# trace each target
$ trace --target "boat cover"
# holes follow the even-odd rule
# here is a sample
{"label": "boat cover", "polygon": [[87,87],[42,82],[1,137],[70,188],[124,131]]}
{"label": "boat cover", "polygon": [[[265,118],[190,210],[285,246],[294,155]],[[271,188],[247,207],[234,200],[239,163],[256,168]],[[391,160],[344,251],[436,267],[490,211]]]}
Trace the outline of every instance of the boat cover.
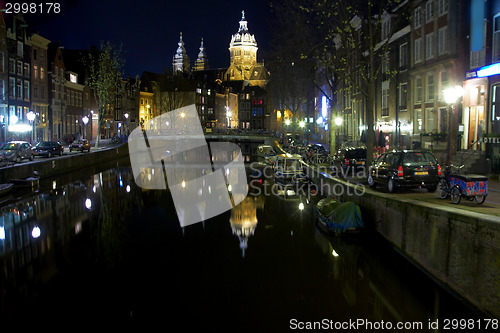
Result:
{"label": "boat cover", "polygon": [[331,197],[326,197],[318,202],[317,207],[318,211],[324,216],[326,217],[330,216],[333,212],[341,203],[337,201]]}
{"label": "boat cover", "polygon": [[322,222],[326,224],[327,228],[332,231],[336,234],[340,234],[350,229],[358,230],[364,228],[364,224],[361,217],[361,212],[359,206],[352,202],[346,202],[339,205],[335,208],[331,214],[327,215],[323,215],[319,210],[319,202],[318,207],[319,216]]}

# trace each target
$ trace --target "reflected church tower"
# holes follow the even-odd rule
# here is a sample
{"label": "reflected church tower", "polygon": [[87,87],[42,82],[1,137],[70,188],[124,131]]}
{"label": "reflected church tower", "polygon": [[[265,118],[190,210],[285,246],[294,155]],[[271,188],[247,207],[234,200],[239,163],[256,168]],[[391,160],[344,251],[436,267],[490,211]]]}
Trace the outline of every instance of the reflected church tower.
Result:
{"label": "reflected church tower", "polygon": [[263,209],[264,205],[264,196],[258,196],[248,195],[241,203],[234,207],[231,211],[230,223],[233,235],[237,236],[239,240],[240,248],[242,251],[242,256],[245,257],[245,251],[248,246],[248,238],[253,235],[257,225],[258,221],[256,213],[257,209]]}

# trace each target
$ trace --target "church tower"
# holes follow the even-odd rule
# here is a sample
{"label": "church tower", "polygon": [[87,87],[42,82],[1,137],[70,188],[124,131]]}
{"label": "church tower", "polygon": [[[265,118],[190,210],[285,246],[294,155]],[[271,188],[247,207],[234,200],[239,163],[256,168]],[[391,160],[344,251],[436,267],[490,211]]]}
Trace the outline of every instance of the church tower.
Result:
{"label": "church tower", "polygon": [[203,37],[201,40],[201,45],[199,49],[200,51],[197,59],[194,66],[194,71],[200,71],[205,70],[209,68],[208,61],[203,42]]}
{"label": "church tower", "polygon": [[188,72],[190,68],[190,61],[188,56],[187,55],[186,51],[182,37],[182,31],[180,34],[180,39],[178,43],[178,47],[176,53],[173,58],[173,74],[175,74],[180,71],[181,72]]}
{"label": "church tower", "polygon": [[235,80],[244,80],[250,85],[255,85],[264,86],[267,82],[269,78],[267,71],[265,69],[263,64],[257,62],[257,43],[254,35],[249,33],[244,11],[242,11],[242,18],[239,22],[239,29],[237,33],[232,36],[229,47],[230,55],[230,65],[226,73],[226,80],[230,81]]}

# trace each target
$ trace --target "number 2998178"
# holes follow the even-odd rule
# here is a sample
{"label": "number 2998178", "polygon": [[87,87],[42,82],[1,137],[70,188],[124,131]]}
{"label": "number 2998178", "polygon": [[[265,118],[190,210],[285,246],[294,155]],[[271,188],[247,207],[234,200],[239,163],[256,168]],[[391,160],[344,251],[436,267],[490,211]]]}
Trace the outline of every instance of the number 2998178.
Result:
{"label": "number 2998178", "polygon": [[5,3],[5,8],[1,10],[8,14],[16,14],[20,13],[27,14],[57,14],[61,13],[61,4],[53,2],[39,3],[10,3]]}

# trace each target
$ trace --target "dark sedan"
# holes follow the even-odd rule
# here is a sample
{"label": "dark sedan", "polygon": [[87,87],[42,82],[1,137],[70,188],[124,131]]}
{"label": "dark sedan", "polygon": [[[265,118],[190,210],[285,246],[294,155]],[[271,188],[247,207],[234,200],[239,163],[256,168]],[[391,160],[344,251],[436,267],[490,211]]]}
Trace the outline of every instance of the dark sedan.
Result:
{"label": "dark sedan", "polygon": [[387,186],[388,192],[394,192],[399,188],[426,188],[431,192],[435,192],[441,173],[441,167],[433,155],[427,151],[414,151],[405,150],[401,151],[395,151],[382,154],[374,163],[370,168],[368,176],[368,182],[370,187],[374,188],[379,184]]}
{"label": "dark sedan", "polygon": [[350,171],[355,171],[359,169],[363,169],[364,171],[366,160],[367,152],[366,148],[362,147],[356,147],[358,148],[351,147],[353,148],[348,148],[344,151],[339,154],[341,166],[343,170],[346,174]]}
{"label": "dark sedan", "polygon": [[64,148],[59,142],[51,141],[42,141],[37,144],[32,150],[33,150],[33,155],[36,156],[45,156],[50,158],[51,157],[57,155],[62,156],[64,149]]}

